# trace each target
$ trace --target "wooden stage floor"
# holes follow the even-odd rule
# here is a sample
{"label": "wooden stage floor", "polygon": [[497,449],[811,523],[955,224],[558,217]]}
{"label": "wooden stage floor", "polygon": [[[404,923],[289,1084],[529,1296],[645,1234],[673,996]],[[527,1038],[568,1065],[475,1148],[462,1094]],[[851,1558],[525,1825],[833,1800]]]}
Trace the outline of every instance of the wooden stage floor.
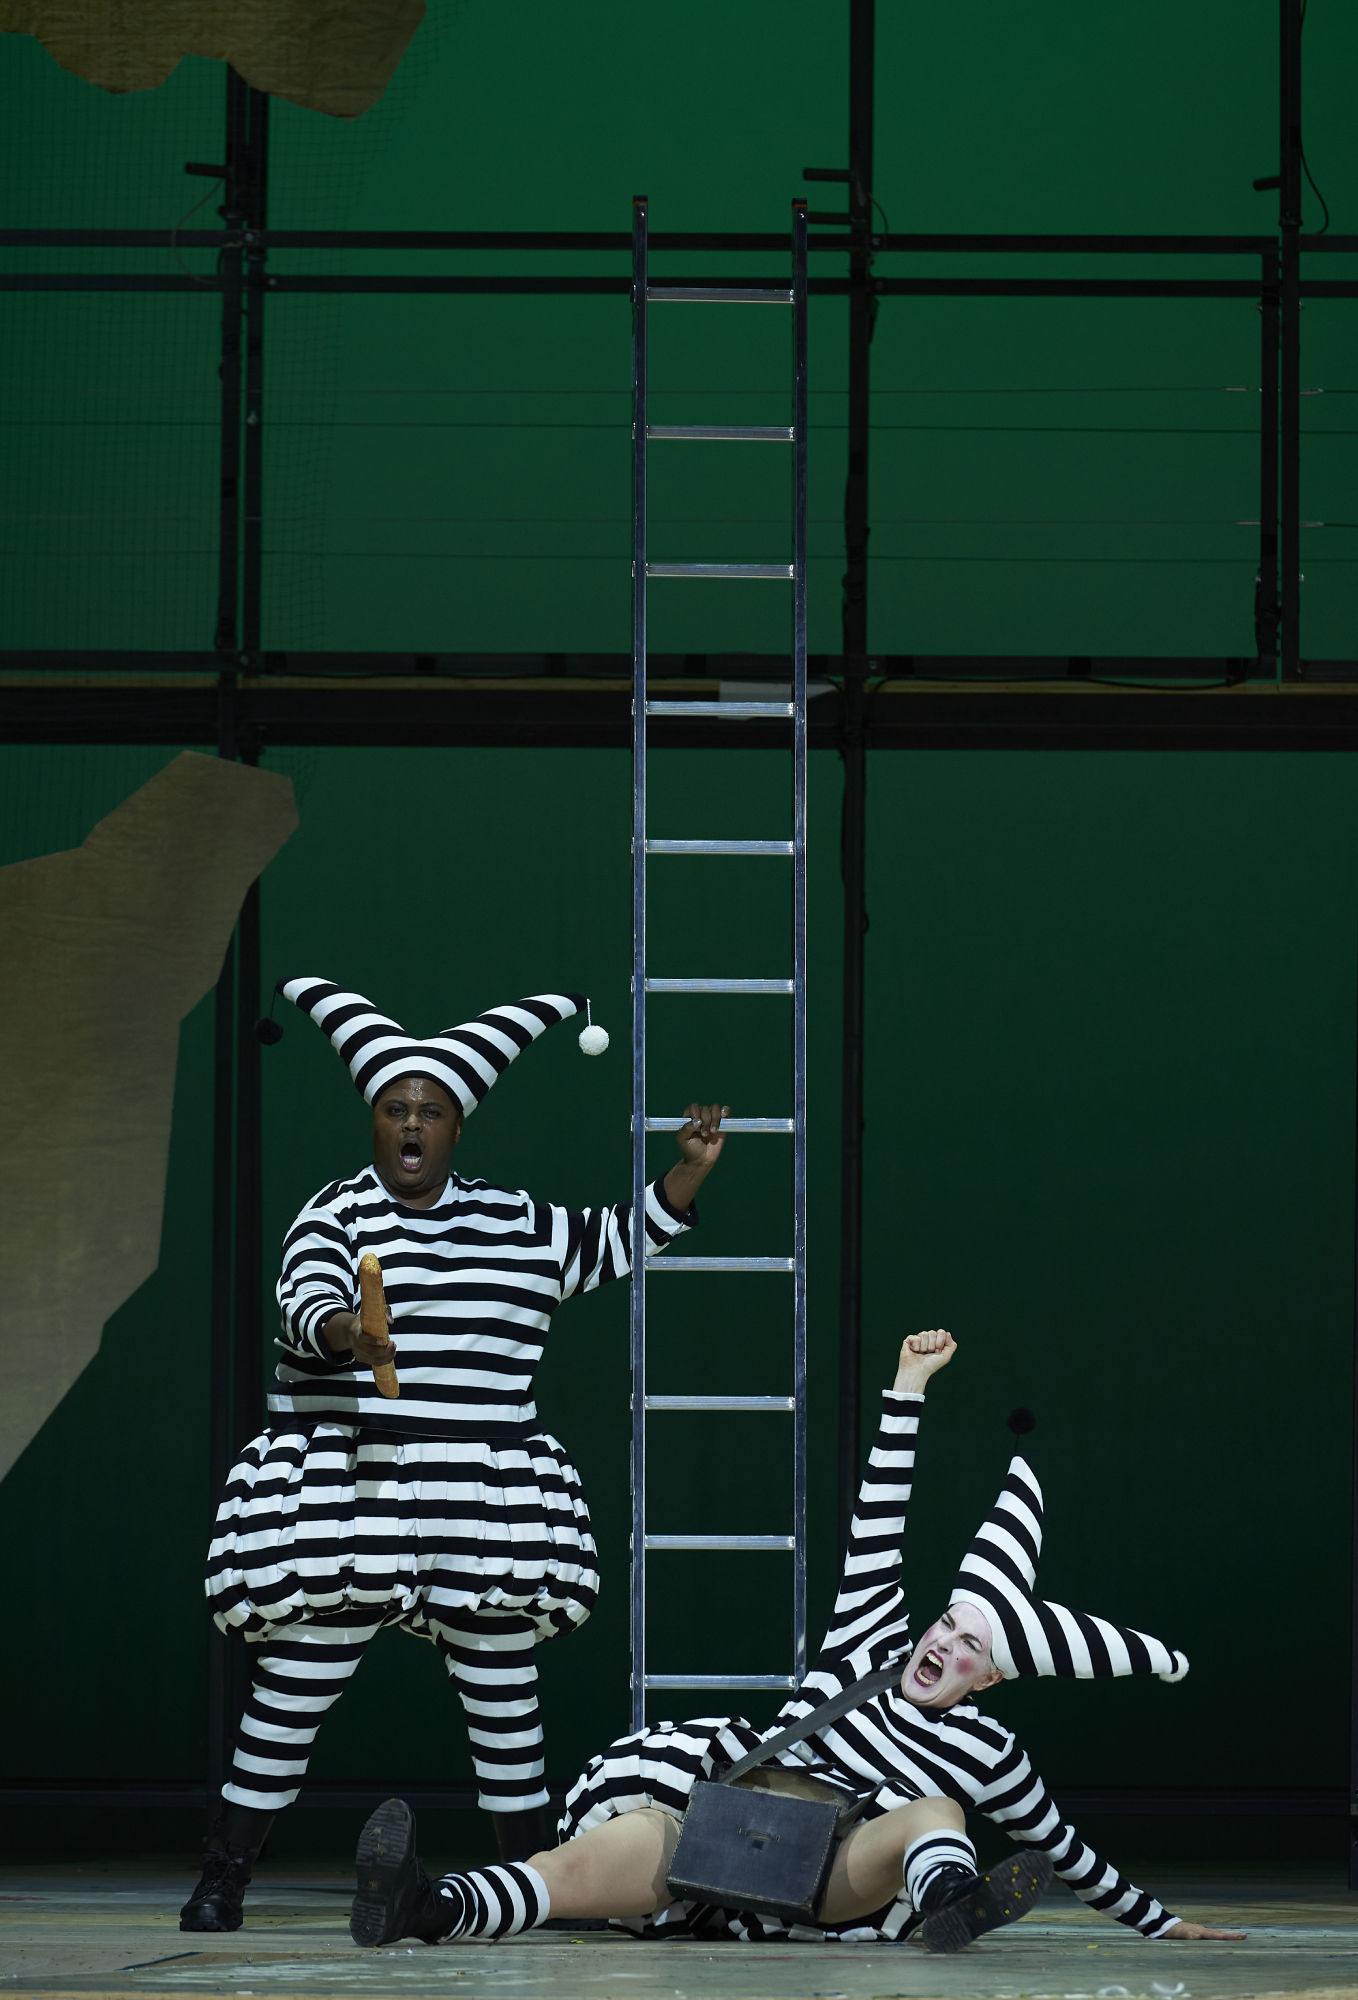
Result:
{"label": "wooden stage floor", "polygon": [[199,1994],[258,2000],[285,1993],[307,2000],[334,1997],[456,1995],[459,2000],[819,2000],[1139,2000],[1243,2000],[1243,1996],[1336,1995],[1358,2000],[1358,1898],[1336,1881],[1271,1882],[1261,1876],[1201,1880],[1157,1878],[1156,1889],[1186,1918],[1249,1930],[1241,1944],[1150,1943],[1093,1914],[1062,1888],[1018,1925],[993,1934],[957,1957],[933,1958],[917,1946],[645,1944],[608,1932],[548,1933],[492,1945],[398,1946],[374,1953],[354,1949],[347,1934],[348,1886],[340,1873],[279,1865],[259,1870],[242,1930],[222,1937],[180,1934],[176,1917],[192,1875],[112,1862],[106,1866],[0,1870],[0,1996]]}

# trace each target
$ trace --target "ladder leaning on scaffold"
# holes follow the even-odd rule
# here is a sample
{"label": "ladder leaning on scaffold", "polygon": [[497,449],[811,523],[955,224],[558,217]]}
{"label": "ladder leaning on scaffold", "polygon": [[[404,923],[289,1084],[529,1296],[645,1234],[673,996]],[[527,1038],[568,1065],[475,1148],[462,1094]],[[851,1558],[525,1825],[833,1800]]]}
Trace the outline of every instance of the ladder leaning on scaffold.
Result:
{"label": "ladder leaning on scaffold", "polygon": [[[807,1327],[806,1208],[807,455],[807,262],[806,203],[792,204],[792,282],[788,288],[679,288],[648,283],[647,201],[638,197],[633,206],[633,1216],[640,1245],[647,1178],[646,1134],[680,1129],[681,1118],[649,1115],[646,1099],[647,996],[652,993],[786,994],[792,1006],[792,1118],[734,1118],[725,1123],[728,1132],[784,1135],[793,1146],[792,1256],[711,1258],[681,1254],[635,1261],[631,1290],[632,1425],[632,1728],[643,1728],[648,1689],[790,1690],[799,1685],[806,1668]],[[646,1513],[646,1419],[649,1411],[783,1412],[793,1418],[792,1533],[783,1535],[649,1534]],[[646,1574],[648,1553],[675,1550],[790,1550],[793,1560],[791,1671],[743,1675],[647,1671]],[[646,952],[647,856],[653,854],[696,856],[762,856],[790,861],[793,877],[793,978],[651,977]],[[650,578],[742,578],[781,582],[792,587],[792,701],[650,701],[647,692],[647,590]],[[792,1274],[793,1389],[791,1395],[648,1395],[646,1384],[646,1299],[649,1280],[663,1273],[667,1285],[686,1272]],[[786,564],[650,561],[647,534],[647,453],[652,440],[721,440],[789,445],[793,456],[792,560]],[[792,840],[650,838],[647,819],[647,718],[664,716],[780,719],[789,725],[792,741]],[[648,418],[647,336],[650,307],[777,306],[790,310],[792,323],[792,423],[785,426],[651,425]]]}

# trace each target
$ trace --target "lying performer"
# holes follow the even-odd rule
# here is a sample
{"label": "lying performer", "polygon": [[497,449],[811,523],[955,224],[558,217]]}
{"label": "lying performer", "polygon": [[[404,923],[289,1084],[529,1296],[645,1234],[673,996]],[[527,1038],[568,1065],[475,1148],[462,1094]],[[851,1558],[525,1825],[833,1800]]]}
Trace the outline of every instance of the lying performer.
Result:
{"label": "lying performer", "polygon": [[[450,1155],[470,1114],[517,1055],[548,1027],[585,1008],[578,995],[534,995],[418,1044],[359,996],[315,979],[291,979],[278,987],[326,1031],[373,1110],[373,1165],[315,1195],[287,1234],[277,1295],[283,1319],[269,1428],[248,1446],[229,1478],[210,1552],[207,1590],[218,1626],[242,1631],[253,1652],[253,1681],[201,1881],[181,1913],[181,1930],[239,1928],[244,1890],[273,1816],[296,1798],[319,1724],[380,1628],[395,1624],[436,1644],[465,1709],[482,1806],[493,1812],[502,1857],[515,1862],[548,1843],[533,1646],[584,1622],[596,1601],[596,1550],[577,1471],[538,1420],[531,1388],[552,1316],[562,1300],[628,1274],[633,1256],[631,1204],[574,1212],[450,1173]],[[657,1252],[695,1223],[694,1195],[723,1150],[722,1106],[693,1106],[677,1136],[682,1161],[646,1191],[645,1254]],[[362,1331],[358,1263],[367,1251],[378,1256],[396,1339],[383,1342]],[[398,1399],[383,1398],[370,1370],[395,1361]],[[590,1054],[607,1038],[588,1028],[580,1041]]]}
{"label": "lying performer", "polygon": [[[618,1741],[588,1765],[567,1799],[561,1845],[519,1866],[495,1866],[430,1882],[416,1857],[414,1819],[404,1801],[390,1800],[371,1817],[360,1839],[351,1931],[357,1943],[374,1946],[400,1939],[494,1939],[531,1928],[549,1917],[610,1917],[645,1937],[899,1941],[919,1930],[931,1950],[954,1951],[1031,1907],[1056,1872],[1087,1904],[1152,1938],[1221,1939],[1244,1935],[1180,1921],[1105,1863],[1066,1825],[1012,1734],[977,1708],[974,1697],[1004,1678],[1057,1673],[1081,1677],[1146,1672],[1179,1681],[1188,1662],[1150,1637],[1039,1600],[1032,1594],[1042,1535],[1041,1494],[1030,1468],[1016,1457],[997,1505],[964,1561],[949,1606],[910,1652],[899,1557],[925,1383],[957,1351],[951,1334],[936,1329],[906,1340],[862,1487],[832,1625],[814,1669],[766,1735],[820,1707],[858,1680],[903,1658],[901,1681],[812,1736],[775,1754],[776,1764],[861,1793],[881,1787],[835,1855],[817,1927],[786,1926],[773,1917],[675,1900],[666,1884],[691,1788],[741,1758],[762,1739],[744,1719],[716,1718],[661,1724]],[[968,1805],[987,1815],[1029,1850],[982,1876],[965,1829]]]}

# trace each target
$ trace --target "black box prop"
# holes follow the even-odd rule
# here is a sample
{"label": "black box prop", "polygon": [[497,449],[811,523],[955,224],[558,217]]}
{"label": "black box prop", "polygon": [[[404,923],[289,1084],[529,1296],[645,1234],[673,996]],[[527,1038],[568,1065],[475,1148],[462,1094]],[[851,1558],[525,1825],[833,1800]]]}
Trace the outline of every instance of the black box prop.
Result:
{"label": "black box prop", "polygon": [[[800,1796],[775,1789],[746,1789],[739,1780],[777,1751],[818,1731],[900,1678],[899,1664],[862,1679],[731,1766],[717,1781],[694,1784],[666,1884],[677,1898],[770,1916],[793,1925],[816,1923],[838,1844],[877,1789],[858,1797],[836,1793],[836,1787],[815,1785],[824,1798]],[[773,1783],[783,1776],[802,1789],[799,1773],[770,1772]]]}
{"label": "black box prop", "polygon": [[694,1786],[668,1880],[669,1889],[683,1899],[772,1916],[790,1923],[814,1923],[823,1897],[839,1835],[840,1806],[767,1790],[749,1790],[721,1782],[699,1782]]}

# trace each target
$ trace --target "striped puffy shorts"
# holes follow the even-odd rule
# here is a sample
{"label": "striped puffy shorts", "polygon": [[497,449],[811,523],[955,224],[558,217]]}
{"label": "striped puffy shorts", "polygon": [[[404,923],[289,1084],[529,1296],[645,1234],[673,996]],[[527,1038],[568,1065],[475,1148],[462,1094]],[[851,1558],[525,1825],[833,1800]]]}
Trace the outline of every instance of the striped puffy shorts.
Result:
{"label": "striped puffy shorts", "polygon": [[555,1439],[544,1433],[514,1442],[399,1438],[354,1425],[310,1421],[265,1431],[251,1441],[228,1477],[209,1554],[206,1588],[215,1621],[225,1631],[258,1632],[315,1616],[367,1615],[383,1608],[415,1632],[425,1619],[457,1626],[480,1614],[523,1617],[543,1641],[586,1620],[598,1590],[597,1554],[578,1474]]}

